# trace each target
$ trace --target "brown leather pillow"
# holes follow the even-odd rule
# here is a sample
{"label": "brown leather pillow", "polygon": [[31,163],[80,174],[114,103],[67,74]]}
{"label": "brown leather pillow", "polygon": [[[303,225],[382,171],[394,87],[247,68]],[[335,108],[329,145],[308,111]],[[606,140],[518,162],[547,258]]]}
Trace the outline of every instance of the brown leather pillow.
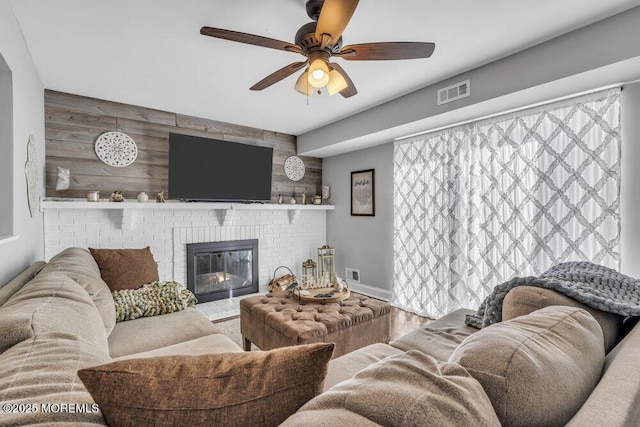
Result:
{"label": "brown leather pillow", "polygon": [[79,370],[78,375],[100,408],[108,424],[122,426],[159,425],[214,425],[240,426],[277,425],[322,391],[328,363],[333,354],[334,344],[319,343],[282,348],[270,351],[211,354],[195,356],[172,356],[125,360]]}
{"label": "brown leather pillow", "polygon": [[126,289],[137,289],[143,285],[159,280],[158,270],[149,246],[143,249],[98,249],[88,248],[99,267],[101,276],[104,281],[112,291]]}

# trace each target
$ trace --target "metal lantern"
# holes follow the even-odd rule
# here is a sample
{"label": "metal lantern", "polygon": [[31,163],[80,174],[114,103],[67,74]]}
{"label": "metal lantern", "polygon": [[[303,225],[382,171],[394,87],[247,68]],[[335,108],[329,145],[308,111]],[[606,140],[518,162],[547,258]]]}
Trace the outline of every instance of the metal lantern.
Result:
{"label": "metal lantern", "polygon": [[326,286],[332,286],[335,281],[336,276],[335,269],[335,250],[327,245],[325,245],[318,249],[318,281],[322,283]]}
{"label": "metal lantern", "polygon": [[309,259],[302,263],[302,287],[309,287],[315,285],[317,272],[317,264],[313,260]]}

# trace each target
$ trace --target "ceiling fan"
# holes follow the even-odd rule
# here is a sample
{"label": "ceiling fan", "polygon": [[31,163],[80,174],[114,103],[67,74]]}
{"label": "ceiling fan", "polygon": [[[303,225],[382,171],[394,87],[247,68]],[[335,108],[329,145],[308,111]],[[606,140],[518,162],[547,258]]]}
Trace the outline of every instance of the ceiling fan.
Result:
{"label": "ceiling fan", "polygon": [[200,33],[207,36],[301,54],[306,57],[306,60],[289,64],[266,77],[250,88],[255,91],[262,90],[306,67],[295,84],[295,90],[308,96],[312,95],[315,90],[325,87],[330,96],[339,93],[346,98],[358,94],[355,86],[343,68],[338,64],[330,61],[330,57],[338,57],[347,60],[392,60],[426,58],[431,56],[435,47],[435,43],[417,42],[388,42],[353,44],[342,47],[342,34],[350,20],[358,4],[358,0],[307,0],[306,7],[308,16],[315,21],[304,25],[296,32],[295,43],[291,43],[261,36],[229,30],[202,26]]}

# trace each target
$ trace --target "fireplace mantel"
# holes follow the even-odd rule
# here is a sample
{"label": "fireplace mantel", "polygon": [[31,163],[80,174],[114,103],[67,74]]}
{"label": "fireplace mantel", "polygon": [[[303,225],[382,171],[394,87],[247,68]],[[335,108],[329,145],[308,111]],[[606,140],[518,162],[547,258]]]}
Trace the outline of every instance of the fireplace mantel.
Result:
{"label": "fireplace mantel", "polygon": [[[41,206],[44,218],[45,261],[68,247],[97,248],[142,248],[149,245],[158,265],[160,280],[175,280],[181,283],[187,283],[186,246],[192,243],[258,239],[260,255],[260,290],[266,292],[268,283],[273,276],[274,269],[281,265],[287,265],[299,274],[298,270],[306,259],[314,257],[318,248],[327,243],[326,228],[326,215],[336,207],[324,205],[250,205],[227,203],[187,203],[167,202],[163,204],[132,201],[119,202],[54,201],[44,199]],[[299,216],[292,224],[291,219],[297,212]],[[224,214],[223,223],[219,220]]]}
{"label": "fireplace mantel", "polygon": [[192,202],[167,201],[163,203],[158,203],[154,201],[142,202],[133,201],[115,202],[110,202],[106,199],[102,199],[98,202],[89,202],[84,199],[69,199],[41,198],[40,209],[43,213],[46,209],[77,210],[93,210],[97,209],[116,210],[121,214],[121,229],[130,231],[136,224],[136,211],[145,210],[212,210],[217,211],[218,225],[224,225],[228,212],[232,210],[284,210],[288,211],[290,224],[296,224],[302,210],[336,210],[334,205],[293,204],[251,203]]}

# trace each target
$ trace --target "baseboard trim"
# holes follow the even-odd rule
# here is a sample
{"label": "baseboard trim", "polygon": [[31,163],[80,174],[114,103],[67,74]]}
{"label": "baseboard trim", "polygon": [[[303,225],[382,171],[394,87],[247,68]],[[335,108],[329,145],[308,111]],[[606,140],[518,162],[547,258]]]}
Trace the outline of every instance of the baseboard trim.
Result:
{"label": "baseboard trim", "polygon": [[350,280],[346,280],[348,286],[350,290],[359,293],[375,298],[388,302],[391,298],[392,294],[391,291],[382,289],[372,286],[360,283],[355,282]]}

